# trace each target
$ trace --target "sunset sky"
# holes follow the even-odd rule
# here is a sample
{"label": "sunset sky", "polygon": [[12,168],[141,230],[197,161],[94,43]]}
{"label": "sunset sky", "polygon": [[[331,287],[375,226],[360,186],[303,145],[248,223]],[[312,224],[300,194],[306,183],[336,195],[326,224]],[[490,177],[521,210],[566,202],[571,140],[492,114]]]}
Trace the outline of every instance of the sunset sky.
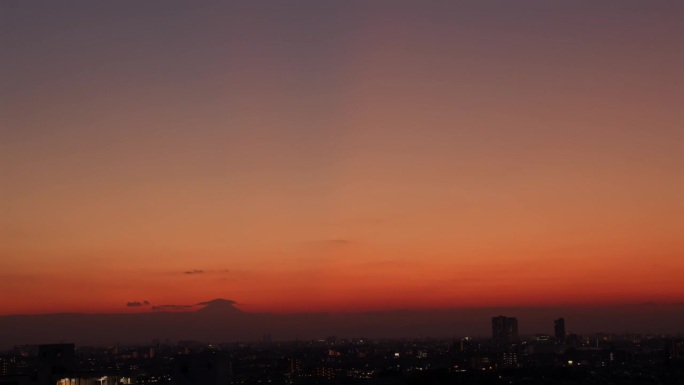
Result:
{"label": "sunset sky", "polygon": [[151,311],[148,307],[128,308],[126,302],[147,300],[152,304],[193,304],[219,297],[232,299],[244,311],[273,312],[448,308],[487,306],[591,305],[684,302],[684,3],[676,0],[323,1],[198,2],[194,1],[5,1],[0,4],[0,314]]}

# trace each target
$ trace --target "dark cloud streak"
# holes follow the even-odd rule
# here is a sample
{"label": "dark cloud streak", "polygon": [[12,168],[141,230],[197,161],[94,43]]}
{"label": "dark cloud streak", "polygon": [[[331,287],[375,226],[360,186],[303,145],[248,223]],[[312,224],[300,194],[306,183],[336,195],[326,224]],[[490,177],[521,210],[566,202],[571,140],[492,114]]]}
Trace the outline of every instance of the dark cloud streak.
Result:
{"label": "dark cloud streak", "polygon": [[164,305],[152,306],[152,310],[155,311],[176,310],[183,310],[188,309],[194,307],[191,305],[176,305],[170,304],[172,305]]}
{"label": "dark cloud streak", "polygon": [[126,306],[129,307],[135,307],[150,306],[150,302],[149,302],[146,300],[142,302],[136,301],[127,302]]}

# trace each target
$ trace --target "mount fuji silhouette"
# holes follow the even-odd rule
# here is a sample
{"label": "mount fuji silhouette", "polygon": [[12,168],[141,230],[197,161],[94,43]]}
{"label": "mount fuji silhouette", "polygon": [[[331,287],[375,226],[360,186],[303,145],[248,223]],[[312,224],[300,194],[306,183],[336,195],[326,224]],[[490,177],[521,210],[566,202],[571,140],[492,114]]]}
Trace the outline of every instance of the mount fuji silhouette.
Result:
{"label": "mount fuji silhouette", "polygon": [[206,314],[219,315],[238,314],[243,312],[234,306],[236,303],[235,301],[223,299],[214,299],[214,300],[203,302],[196,304],[204,307],[196,311],[197,314]]}

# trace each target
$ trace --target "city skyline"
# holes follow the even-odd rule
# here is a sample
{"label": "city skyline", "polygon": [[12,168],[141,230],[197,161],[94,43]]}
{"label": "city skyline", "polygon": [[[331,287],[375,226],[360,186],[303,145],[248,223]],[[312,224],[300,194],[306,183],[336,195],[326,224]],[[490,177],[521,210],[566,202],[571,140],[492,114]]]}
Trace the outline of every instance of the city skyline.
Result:
{"label": "city skyline", "polygon": [[190,306],[215,298],[230,298],[244,313],[346,313],[446,309],[573,309],[587,315],[592,308],[640,317],[643,308],[655,309],[665,323],[682,318],[684,303],[684,135],[681,109],[684,32],[683,5],[673,1],[492,1],[478,2],[272,2],[179,2],[3,1],[0,5],[3,61],[0,78],[0,314],[90,313],[148,313],[155,306]]}
{"label": "city skyline", "polygon": [[[575,344],[584,334],[627,334],[640,333],[659,336],[682,336],[681,326],[684,321],[684,305],[665,306],[649,304],[592,308],[483,308],[428,310],[417,311],[405,310],[344,313],[253,313],[241,311],[233,300],[215,299],[193,305],[161,305],[130,303],[131,307],[146,307],[153,310],[134,313],[73,313],[0,316],[0,350],[17,345],[32,345],[65,340],[88,346],[109,346],[114,343],[139,344],[152,338],[173,341],[191,340],[208,342],[261,341],[266,338],[270,341],[295,341],[301,339],[319,340],[334,335],[343,338],[365,338],[384,339],[470,337],[491,339],[492,345],[502,349],[517,346],[530,337],[538,341],[553,341],[557,344]],[[496,316],[491,314],[508,314]]]}

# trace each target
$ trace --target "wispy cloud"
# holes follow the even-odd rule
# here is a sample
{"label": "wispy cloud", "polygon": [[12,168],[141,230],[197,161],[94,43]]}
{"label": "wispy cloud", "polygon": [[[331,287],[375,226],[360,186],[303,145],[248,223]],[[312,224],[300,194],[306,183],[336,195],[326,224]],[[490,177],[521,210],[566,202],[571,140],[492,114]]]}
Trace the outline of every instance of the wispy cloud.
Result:
{"label": "wispy cloud", "polygon": [[213,305],[220,304],[233,305],[237,303],[237,302],[232,300],[226,299],[222,299],[218,298],[210,301],[201,302],[196,305]]}
{"label": "wispy cloud", "polygon": [[183,310],[188,309],[194,307],[191,305],[176,305],[170,304],[172,305],[166,304],[168,305],[162,305],[152,306],[152,310],[155,311],[161,311],[172,310],[170,311],[177,310]]}
{"label": "wispy cloud", "polygon": [[129,307],[135,307],[150,306],[150,304],[147,300],[140,302],[139,301],[135,301],[127,302],[126,306]]}

